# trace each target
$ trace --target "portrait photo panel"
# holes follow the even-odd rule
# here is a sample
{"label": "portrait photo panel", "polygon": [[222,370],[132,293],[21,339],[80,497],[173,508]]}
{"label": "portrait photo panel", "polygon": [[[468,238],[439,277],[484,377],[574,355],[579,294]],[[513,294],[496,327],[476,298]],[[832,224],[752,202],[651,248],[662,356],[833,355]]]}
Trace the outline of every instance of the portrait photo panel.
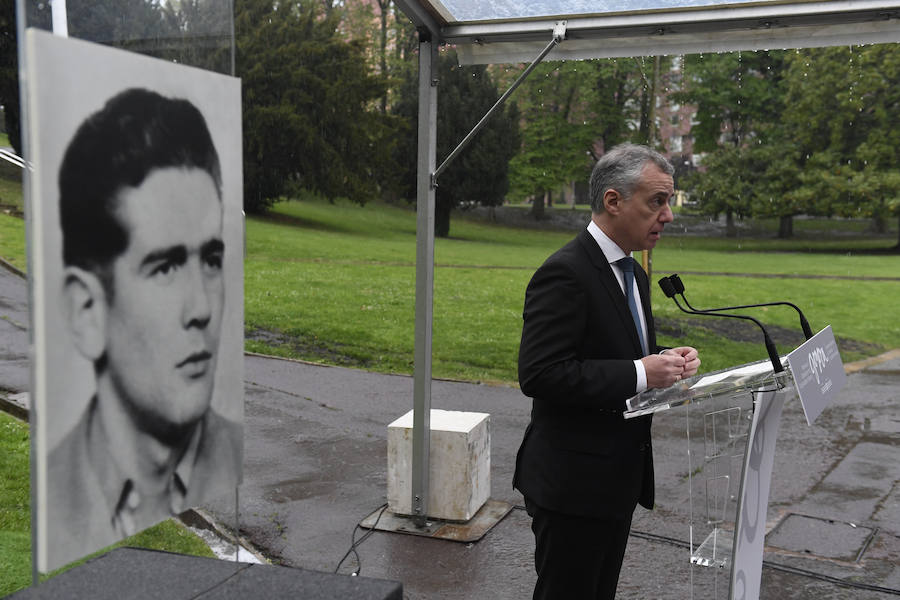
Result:
{"label": "portrait photo panel", "polygon": [[242,479],[243,435],[243,252],[241,94],[239,79],[29,28],[26,34],[27,140],[33,167],[28,186],[28,245],[33,318],[33,435],[38,569],[44,573],[234,489]]}

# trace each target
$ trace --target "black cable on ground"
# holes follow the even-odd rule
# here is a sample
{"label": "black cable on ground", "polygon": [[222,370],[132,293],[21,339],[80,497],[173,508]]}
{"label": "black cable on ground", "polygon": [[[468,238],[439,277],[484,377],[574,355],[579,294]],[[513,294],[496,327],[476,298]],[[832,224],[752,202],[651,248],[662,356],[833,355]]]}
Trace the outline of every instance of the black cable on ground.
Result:
{"label": "black cable on ground", "polygon": [[380,511],[372,527],[357,541],[356,536],[357,530],[362,529],[361,524],[362,520],[355,525],[351,535],[351,546],[336,566],[334,573],[337,574],[344,561],[349,557],[351,553],[356,557],[357,567],[351,574],[351,576],[358,576],[361,571],[361,559],[356,549],[373,534],[378,523],[383,514],[388,507],[388,502],[380,506]]}

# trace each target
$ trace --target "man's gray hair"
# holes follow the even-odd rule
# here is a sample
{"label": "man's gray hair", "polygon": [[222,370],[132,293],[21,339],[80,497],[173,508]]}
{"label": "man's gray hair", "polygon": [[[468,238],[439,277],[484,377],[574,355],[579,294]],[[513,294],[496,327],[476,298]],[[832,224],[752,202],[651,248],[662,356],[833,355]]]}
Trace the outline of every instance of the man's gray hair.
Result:
{"label": "man's gray hair", "polygon": [[640,179],[642,171],[648,162],[655,164],[660,170],[669,175],[674,174],[674,168],[668,160],[660,153],[646,146],[628,143],[624,143],[614,147],[600,158],[594,167],[590,179],[590,196],[592,212],[599,213],[604,211],[603,199],[606,191],[612,189],[622,194],[625,199],[629,199]]}

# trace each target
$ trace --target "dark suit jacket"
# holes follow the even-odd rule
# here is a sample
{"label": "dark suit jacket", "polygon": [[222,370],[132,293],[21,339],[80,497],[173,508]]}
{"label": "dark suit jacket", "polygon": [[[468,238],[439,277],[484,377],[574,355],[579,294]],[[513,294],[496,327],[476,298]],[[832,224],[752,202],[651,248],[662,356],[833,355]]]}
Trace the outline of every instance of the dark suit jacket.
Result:
{"label": "dark suit jacket", "polygon": [[[654,501],[654,479],[649,416],[624,420],[625,400],[634,395],[637,381],[633,361],[642,357],[639,339],[624,295],[603,252],[586,229],[545,261],[530,280],[525,297],[523,329],[519,355],[519,383],[524,394],[533,398],[532,416],[517,457],[514,486],[540,507],[571,515],[597,517],[629,517],[638,503],[651,509]],[[655,331],[650,310],[648,277],[638,264],[634,273],[643,301],[650,351],[656,351]]]}

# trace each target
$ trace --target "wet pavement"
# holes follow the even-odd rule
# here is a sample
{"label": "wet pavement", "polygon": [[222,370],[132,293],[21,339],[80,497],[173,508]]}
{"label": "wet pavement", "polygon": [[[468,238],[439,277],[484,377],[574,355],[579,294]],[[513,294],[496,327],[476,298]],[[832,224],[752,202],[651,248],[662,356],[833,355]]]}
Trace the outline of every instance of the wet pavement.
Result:
{"label": "wet pavement", "polygon": [[[239,490],[240,534],[272,562],[332,573],[349,548],[356,524],[386,503],[387,425],[413,407],[413,383],[411,378],[248,355],[245,362],[245,479]],[[866,365],[854,365],[839,398],[810,428],[797,401],[787,404],[781,423],[767,524],[768,532],[761,597],[772,599],[877,600],[900,597],[900,353],[896,351]],[[377,531],[358,548],[363,576],[402,581],[405,597],[417,599],[529,599],[535,578],[532,561],[533,542],[528,515],[516,507],[477,543],[463,543]],[[727,571],[690,565],[683,413],[675,409],[653,417],[658,503],[655,511],[637,509],[617,595],[624,599],[673,599],[725,597]],[[491,413],[491,498],[519,506],[523,497],[511,488],[515,454],[528,419],[530,401],[515,388],[442,381],[433,382],[432,407]],[[28,388],[27,289],[22,279],[0,268],[0,399],[16,398]],[[234,497],[227,497],[201,508],[224,528],[234,527]],[[352,554],[339,571],[350,574],[358,565]]]}

